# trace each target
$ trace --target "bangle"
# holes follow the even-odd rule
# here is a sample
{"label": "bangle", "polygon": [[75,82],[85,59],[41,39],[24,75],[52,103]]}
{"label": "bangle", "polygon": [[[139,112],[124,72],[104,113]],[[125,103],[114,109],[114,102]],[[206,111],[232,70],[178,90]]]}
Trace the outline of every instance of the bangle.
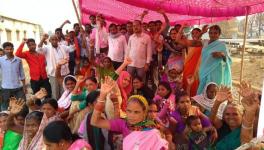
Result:
{"label": "bangle", "polygon": [[252,125],[249,127],[245,126],[242,122],[242,128],[249,130],[253,129],[253,125]]}

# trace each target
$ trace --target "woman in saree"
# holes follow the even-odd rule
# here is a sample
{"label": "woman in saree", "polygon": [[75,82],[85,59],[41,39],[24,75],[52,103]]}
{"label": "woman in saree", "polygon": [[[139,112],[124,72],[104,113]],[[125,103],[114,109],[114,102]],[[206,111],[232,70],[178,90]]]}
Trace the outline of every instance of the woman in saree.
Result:
{"label": "woman in saree", "polygon": [[243,97],[241,101],[244,109],[243,111],[241,106],[231,103],[227,104],[223,114],[223,119],[219,119],[217,116],[217,111],[220,105],[227,100],[230,102],[232,95],[230,89],[226,87],[221,87],[218,93],[217,92],[216,100],[212,109],[210,118],[213,124],[218,130],[218,139],[216,143],[216,150],[231,150],[235,149],[241,145],[250,141],[253,137],[253,132],[255,116],[257,112],[259,105],[259,101],[256,93],[252,92],[251,88],[245,88],[241,89],[241,96]]}
{"label": "woman in saree", "polygon": [[[122,133],[124,138],[123,147],[124,150],[131,149],[154,149],[152,148],[159,149],[167,149],[167,142],[161,138],[159,133],[156,129],[156,124],[152,121],[146,119],[149,106],[147,100],[143,96],[139,95],[134,95],[128,98],[127,103],[126,111],[127,117],[126,119],[114,119],[108,120],[101,118],[101,113],[103,112],[107,93],[111,92],[114,86],[114,81],[111,80],[108,76],[102,84],[100,95],[95,106],[92,116],[91,121],[91,125],[95,126],[99,128],[103,128],[108,130]],[[118,101],[114,101],[113,103],[118,106]]]}
{"label": "woman in saree", "polygon": [[199,75],[198,77],[200,64],[202,47],[201,37],[203,33],[207,32],[207,26],[204,26],[202,30],[201,30],[198,28],[194,28],[191,33],[192,39],[193,40],[184,39],[180,38],[182,37],[182,32],[184,28],[184,26],[182,26],[179,31],[176,38],[176,42],[177,42],[189,48],[185,56],[184,62],[183,75],[182,81],[183,83],[183,87],[187,92],[188,85],[187,80],[189,76],[193,76],[195,80],[194,80],[193,84],[189,87],[190,89],[190,96],[195,96],[199,85]]}
{"label": "woman in saree", "polygon": [[45,149],[45,146],[43,140],[43,131],[46,126],[50,123],[54,121],[61,120],[59,116],[57,110],[58,112],[58,104],[56,100],[54,99],[46,98],[42,103],[41,110],[44,114],[43,116],[37,132],[33,138],[31,142],[35,144],[30,144],[27,149],[30,150],[40,150]]}
{"label": "woman in saree", "polygon": [[202,55],[201,59],[201,63],[199,71],[199,86],[197,92],[197,94],[201,94],[204,88],[209,82],[213,82],[217,84],[218,85],[223,85],[231,88],[232,82],[231,69],[231,65],[232,61],[230,55],[226,46],[224,42],[219,41],[220,33],[221,35],[221,30],[219,26],[218,25],[214,25],[209,28],[209,34],[210,40],[203,43]]}

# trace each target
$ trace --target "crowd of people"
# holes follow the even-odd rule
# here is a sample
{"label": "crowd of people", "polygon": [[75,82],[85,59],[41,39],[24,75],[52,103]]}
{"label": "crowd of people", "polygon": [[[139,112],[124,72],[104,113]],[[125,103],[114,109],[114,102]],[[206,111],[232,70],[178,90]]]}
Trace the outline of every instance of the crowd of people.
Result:
{"label": "crowd of people", "polygon": [[[100,150],[212,150],[233,150],[255,137],[258,123],[258,115],[260,103],[260,95],[252,89],[249,83],[242,82],[240,86],[241,103],[233,99],[232,92],[231,58],[225,43],[219,40],[221,29],[218,25],[205,25],[202,29],[192,28],[190,40],[184,32],[186,25],[170,26],[168,16],[161,9],[157,12],[164,17],[164,23],[160,20],[144,22],[144,17],[149,14],[145,10],[139,19],[123,24],[113,24],[107,25],[103,15],[93,15],[89,17],[90,23],[83,26],[77,23],[73,24],[73,30],[63,33],[63,25],[70,23],[67,19],[52,35],[44,34],[38,44],[33,38],[24,39],[14,53],[14,45],[10,42],[3,43],[0,60],[1,80],[0,144],[2,150]],[[29,67],[30,81],[25,82],[25,74],[21,60],[25,60]],[[30,83],[32,94],[27,91],[26,83]],[[202,39],[202,35],[208,32],[210,39]]]}

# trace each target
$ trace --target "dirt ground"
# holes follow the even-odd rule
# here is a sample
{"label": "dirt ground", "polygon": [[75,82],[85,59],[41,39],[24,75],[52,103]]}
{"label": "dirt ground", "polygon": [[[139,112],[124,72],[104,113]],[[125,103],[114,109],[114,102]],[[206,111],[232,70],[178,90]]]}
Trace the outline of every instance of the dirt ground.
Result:
{"label": "dirt ground", "polygon": [[[243,80],[249,81],[253,86],[259,89],[262,89],[263,85],[264,75],[264,56],[253,56],[248,55],[244,57],[244,69]],[[240,77],[240,74],[241,60],[240,56],[233,56],[232,59],[233,63],[232,64],[232,76],[233,80],[238,81],[239,81]]]}

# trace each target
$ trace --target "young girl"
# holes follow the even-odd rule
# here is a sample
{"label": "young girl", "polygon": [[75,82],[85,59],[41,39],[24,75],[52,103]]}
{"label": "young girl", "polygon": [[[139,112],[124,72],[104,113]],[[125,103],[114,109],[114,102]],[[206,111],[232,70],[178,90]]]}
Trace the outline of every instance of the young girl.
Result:
{"label": "young girl", "polygon": [[33,149],[40,150],[44,148],[45,148],[45,146],[43,142],[43,131],[46,126],[51,122],[58,120],[60,120],[60,117],[59,117],[57,112],[58,108],[58,104],[56,100],[54,99],[46,98],[42,103],[41,109],[44,114],[40,124],[37,132],[31,142],[35,144],[29,145],[28,149]]}
{"label": "young girl", "polygon": [[144,84],[142,78],[137,76],[136,75],[133,79],[133,90],[132,94],[135,95],[141,95],[145,97],[148,100],[149,104],[152,100],[154,96],[154,90],[149,88],[149,87]]}
{"label": "young girl", "polygon": [[[43,112],[38,111],[34,111],[30,113],[29,113],[26,118],[24,130],[23,135],[23,137],[19,145],[19,146],[18,150],[30,150],[34,150],[34,148],[33,146],[37,143],[33,143],[32,140],[36,134],[38,130],[43,116]],[[33,147],[30,149],[29,148],[29,147]]]}
{"label": "young girl", "polygon": [[85,141],[82,139],[78,139],[78,136],[72,134],[70,129],[64,121],[56,121],[52,122],[46,126],[43,132],[43,139],[47,149],[50,150],[59,150],[57,149],[64,150],[91,150],[91,148],[89,144]]}
{"label": "young girl", "polygon": [[[107,77],[101,87],[101,92],[91,119],[91,124],[96,127],[108,129],[108,130],[122,133],[123,137],[125,137],[123,145],[123,149],[131,149],[135,148],[150,149],[155,147],[156,149],[167,148],[167,142],[161,139],[159,134],[157,130],[152,130],[156,126],[154,122],[146,119],[147,116],[148,106],[147,100],[142,96],[138,95],[134,95],[129,98],[127,102],[126,112],[127,116],[126,120],[121,119],[117,119],[107,120],[101,118],[101,114],[104,109],[105,99],[107,94],[113,89],[114,85],[114,81]],[[138,132],[132,132],[134,131],[140,131]],[[137,138],[134,137],[137,136]]]}

